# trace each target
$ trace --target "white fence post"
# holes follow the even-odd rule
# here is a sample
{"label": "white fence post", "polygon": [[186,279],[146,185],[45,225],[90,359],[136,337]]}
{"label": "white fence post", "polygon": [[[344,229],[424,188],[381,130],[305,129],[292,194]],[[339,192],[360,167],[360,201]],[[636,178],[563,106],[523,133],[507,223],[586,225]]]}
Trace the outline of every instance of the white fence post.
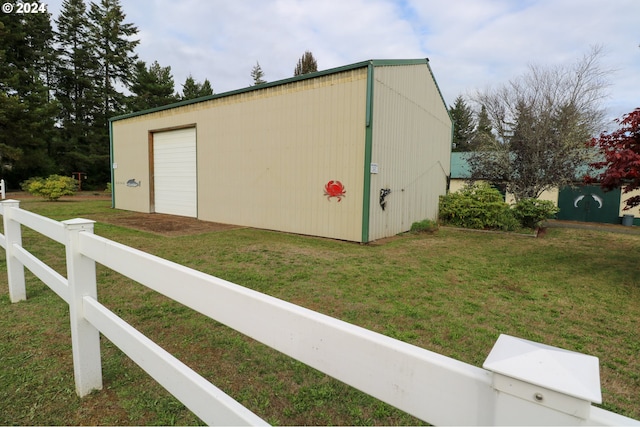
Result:
{"label": "white fence post", "polygon": [[70,294],[69,303],[74,372],[76,391],[80,397],[84,397],[93,390],[102,389],[102,378],[99,331],[87,321],[84,315],[83,298],[88,296],[97,300],[97,291],[95,261],[82,255],[79,250],[79,236],[80,232],[93,233],[94,221],[83,219],[71,219],[63,222],[66,236],[66,252],[67,276]]}
{"label": "white fence post", "polygon": [[5,181],[6,180],[2,179],[0,181],[0,196],[2,200],[4,200],[6,196],[6,192]]}
{"label": "white fence post", "polygon": [[21,228],[21,224],[13,220],[11,216],[11,210],[19,208],[20,201],[14,200],[6,200],[2,202],[3,212],[3,222],[5,238],[6,252],[6,258],[10,299],[14,303],[19,301],[26,300],[26,292],[24,266],[15,256],[14,245],[22,246]]}
{"label": "white fence post", "polygon": [[586,423],[591,417],[591,403],[601,403],[599,358],[501,334],[483,366],[493,372],[493,386],[496,392],[493,425],[521,425],[525,424],[548,425],[577,425]]}

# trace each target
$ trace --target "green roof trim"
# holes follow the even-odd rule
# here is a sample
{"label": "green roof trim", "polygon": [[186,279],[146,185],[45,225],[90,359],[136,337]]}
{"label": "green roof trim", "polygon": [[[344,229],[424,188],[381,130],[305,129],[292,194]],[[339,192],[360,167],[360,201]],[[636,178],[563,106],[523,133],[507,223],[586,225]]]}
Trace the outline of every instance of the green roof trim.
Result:
{"label": "green roof trim", "polygon": [[453,140],[453,130],[454,122],[453,117],[452,117],[443,95],[438,84],[432,69],[431,68],[429,63],[427,60],[427,67],[434,83],[447,113],[451,121],[452,125],[452,138],[451,143]]}
{"label": "green roof trim", "polygon": [[370,63],[368,66],[367,75],[366,100],[365,146],[364,155],[364,169],[363,192],[362,217],[362,224],[361,243],[367,243],[369,239],[370,211],[370,199],[371,177],[370,167],[372,155],[372,138],[373,100],[373,89],[374,65]]}
{"label": "green roof trim", "polygon": [[[371,66],[392,66],[407,65],[426,64],[428,67],[428,58],[422,59],[400,59],[378,60],[369,60],[334,68],[275,81],[255,86],[250,86],[245,88],[177,102],[154,108],[112,117],[108,120],[112,122],[162,111],[216,99],[282,85],[314,78]],[[429,66],[432,77],[434,76]]]}
{"label": "green roof trim", "polygon": [[115,208],[115,187],[114,166],[113,168],[114,162],[114,155],[113,132],[113,126],[111,122],[109,122],[109,133],[110,155],[110,163],[109,168],[110,166],[111,188],[111,208]]}

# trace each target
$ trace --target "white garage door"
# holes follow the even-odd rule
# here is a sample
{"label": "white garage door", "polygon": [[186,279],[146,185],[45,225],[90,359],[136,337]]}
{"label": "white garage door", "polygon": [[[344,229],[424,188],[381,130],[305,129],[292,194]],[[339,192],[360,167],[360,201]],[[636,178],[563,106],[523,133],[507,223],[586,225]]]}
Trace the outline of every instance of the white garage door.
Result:
{"label": "white garage door", "polygon": [[197,185],[196,162],[196,128],[190,128],[170,131],[153,133],[154,190],[155,212],[169,214],[192,217],[197,217]]}

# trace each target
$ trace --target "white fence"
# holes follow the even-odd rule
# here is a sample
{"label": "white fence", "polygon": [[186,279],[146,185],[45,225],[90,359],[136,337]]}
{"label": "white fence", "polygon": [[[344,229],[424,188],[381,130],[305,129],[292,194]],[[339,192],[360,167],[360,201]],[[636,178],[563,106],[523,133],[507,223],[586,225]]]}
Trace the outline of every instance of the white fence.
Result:
{"label": "white fence", "polygon": [[[6,250],[9,292],[12,303],[26,299],[24,266],[69,304],[76,392],[81,397],[102,386],[99,332],[103,334],[201,419],[211,425],[265,425],[264,421],[143,335],[97,301],[95,262],[99,263],[236,330],[423,420],[436,425],[506,425],[529,424],[544,425],[640,425],[638,421],[592,406],[591,402],[600,403],[599,371],[597,358],[563,350],[503,335],[498,340],[482,369],[312,311],[117,243],[93,234],[93,221],[80,219],[57,222],[21,209],[18,201],[8,200],[0,203],[5,235],[0,235],[0,243]],[[60,275],[22,247],[21,224],[66,246],[67,277]]]}

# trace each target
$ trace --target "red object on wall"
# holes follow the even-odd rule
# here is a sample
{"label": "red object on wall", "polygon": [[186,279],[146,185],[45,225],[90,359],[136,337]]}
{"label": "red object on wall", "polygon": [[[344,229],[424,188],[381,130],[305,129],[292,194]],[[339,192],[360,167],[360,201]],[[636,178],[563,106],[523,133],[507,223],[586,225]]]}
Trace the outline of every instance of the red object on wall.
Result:
{"label": "red object on wall", "polygon": [[346,197],[346,191],[344,185],[339,181],[330,180],[324,187],[324,194],[329,201],[332,197],[336,197],[340,203],[342,197]]}

